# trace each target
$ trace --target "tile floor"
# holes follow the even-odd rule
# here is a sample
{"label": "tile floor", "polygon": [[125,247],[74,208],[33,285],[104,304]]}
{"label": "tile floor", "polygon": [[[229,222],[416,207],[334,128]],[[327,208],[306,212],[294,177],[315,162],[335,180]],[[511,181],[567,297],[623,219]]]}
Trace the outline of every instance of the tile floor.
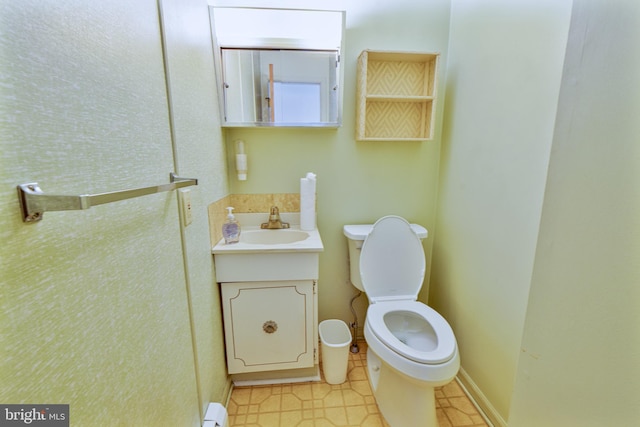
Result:
{"label": "tile floor", "polygon": [[[367,379],[366,368],[366,341],[359,342],[360,352],[355,354],[350,353],[347,381],[339,385],[329,385],[323,380],[319,382],[311,382],[234,388],[227,408],[229,413],[229,427],[331,427],[335,426],[356,427],[388,427],[379,411]],[[436,389],[436,402],[439,427],[476,427],[489,426],[455,380],[449,384]]]}

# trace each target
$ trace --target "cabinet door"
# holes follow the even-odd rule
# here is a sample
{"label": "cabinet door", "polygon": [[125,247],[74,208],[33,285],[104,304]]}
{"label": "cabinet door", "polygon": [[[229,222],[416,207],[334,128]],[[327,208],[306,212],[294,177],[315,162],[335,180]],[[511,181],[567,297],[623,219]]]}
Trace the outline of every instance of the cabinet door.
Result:
{"label": "cabinet door", "polygon": [[314,365],[314,343],[313,336],[314,306],[313,281],[287,281],[285,282],[257,282],[223,283],[222,288],[227,357],[229,373],[253,372],[310,367]]}

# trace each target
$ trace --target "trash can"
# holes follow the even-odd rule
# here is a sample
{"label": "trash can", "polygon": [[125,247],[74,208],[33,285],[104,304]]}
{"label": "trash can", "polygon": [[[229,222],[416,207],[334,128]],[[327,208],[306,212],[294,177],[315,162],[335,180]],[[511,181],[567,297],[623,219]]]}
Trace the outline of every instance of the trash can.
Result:
{"label": "trash can", "polygon": [[337,319],[323,320],[319,325],[319,333],[321,340],[321,352],[322,368],[326,382],[330,384],[340,384],[345,382],[346,378],[348,363],[349,344],[351,343],[351,333],[346,323]]}

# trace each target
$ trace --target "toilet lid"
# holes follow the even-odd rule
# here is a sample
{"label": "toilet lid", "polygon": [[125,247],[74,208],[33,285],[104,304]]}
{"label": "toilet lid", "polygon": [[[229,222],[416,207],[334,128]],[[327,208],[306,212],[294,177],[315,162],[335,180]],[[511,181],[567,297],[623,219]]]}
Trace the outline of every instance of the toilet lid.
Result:
{"label": "toilet lid", "polygon": [[406,220],[398,216],[386,216],[377,221],[363,243],[360,258],[360,271],[363,287],[368,297],[371,302],[390,300],[416,300],[424,279],[426,263],[424,251],[419,238]]}

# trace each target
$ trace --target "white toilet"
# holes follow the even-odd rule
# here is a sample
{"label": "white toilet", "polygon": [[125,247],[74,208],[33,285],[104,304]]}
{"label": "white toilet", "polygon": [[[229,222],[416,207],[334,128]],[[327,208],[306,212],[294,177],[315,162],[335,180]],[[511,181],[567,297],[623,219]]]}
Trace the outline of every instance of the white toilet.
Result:
{"label": "white toilet", "polygon": [[387,216],[380,219],[373,225],[345,225],[343,230],[349,241],[349,250],[352,284],[366,293],[370,304],[367,311],[364,332],[368,346],[367,359],[369,379],[378,405],[382,414],[391,427],[437,427],[434,387],[446,384],[452,380],[459,370],[460,362],[455,336],[447,321],[434,310],[417,300],[425,274],[425,256],[420,239],[427,236],[427,230],[398,216]]}

